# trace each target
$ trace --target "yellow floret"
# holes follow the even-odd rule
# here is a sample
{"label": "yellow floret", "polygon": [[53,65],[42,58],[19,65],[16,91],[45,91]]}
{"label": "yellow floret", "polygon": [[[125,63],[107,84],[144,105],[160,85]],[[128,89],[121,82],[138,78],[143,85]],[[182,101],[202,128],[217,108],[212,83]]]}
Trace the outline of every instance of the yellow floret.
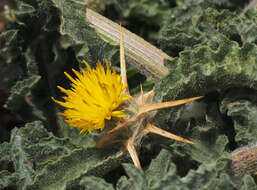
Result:
{"label": "yellow floret", "polygon": [[126,117],[122,110],[119,110],[118,108],[122,101],[128,100],[131,97],[125,93],[126,85],[122,83],[121,76],[116,74],[115,70],[111,71],[106,59],[106,71],[99,61],[97,64],[96,69],[91,69],[89,65],[84,60],[84,62],[88,69],[88,71],[81,69],[80,72],[73,70],[73,71],[77,78],[72,78],[68,73],[64,73],[67,77],[72,82],[71,89],[65,89],[59,86],[58,85],[59,90],[67,95],[62,98],[65,100],[64,102],[52,99],[57,103],[67,109],[62,113],[61,113],[66,119],[65,121],[72,127],[80,128],[82,133],[86,133],[95,130],[99,129],[103,129],[105,125],[105,119],[109,120],[113,117]]}

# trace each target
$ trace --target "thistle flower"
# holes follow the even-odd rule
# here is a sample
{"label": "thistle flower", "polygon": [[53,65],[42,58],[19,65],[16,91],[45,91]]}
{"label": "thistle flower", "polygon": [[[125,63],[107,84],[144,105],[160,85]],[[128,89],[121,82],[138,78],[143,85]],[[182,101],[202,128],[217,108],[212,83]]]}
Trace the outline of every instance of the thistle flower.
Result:
{"label": "thistle flower", "polygon": [[67,109],[61,114],[67,119],[65,120],[71,127],[76,127],[81,129],[80,133],[85,133],[90,132],[97,129],[104,129],[105,119],[109,120],[113,117],[126,117],[122,110],[117,109],[122,102],[130,98],[130,96],[126,95],[125,92],[126,85],[122,83],[120,75],[116,74],[115,70],[111,71],[107,61],[106,59],[106,72],[100,62],[97,63],[96,69],[91,69],[85,60],[84,62],[89,71],[82,70],[81,68],[80,72],[73,70],[73,71],[77,78],[76,79],[72,78],[69,74],[65,72],[65,74],[70,81],[72,82],[70,90],[67,90],[59,86],[58,85],[59,90],[68,96],[63,97],[65,102],[58,101],[53,98],[54,101]]}
{"label": "thistle flower", "polygon": [[[117,117],[118,120],[115,127],[108,127],[106,131],[97,142],[97,147],[102,147],[112,143],[121,142],[125,147],[123,153],[128,151],[136,167],[141,168],[136,149],[140,144],[142,137],[150,133],[158,134],[167,138],[186,143],[194,144],[194,142],[175,135],[159,128],[151,124],[151,119],[154,115],[152,111],[184,104],[202,98],[202,96],[160,103],[152,103],[152,99],[154,95],[154,90],[144,93],[142,88],[139,96],[135,97],[130,96],[127,82],[125,56],[122,35],[122,31],[120,31],[120,61],[121,75],[116,74],[114,69],[112,73],[106,60],[106,73],[100,63],[97,63],[96,69],[91,69],[89,65],[84,61],[89,71],[81,70],[80,72],[73,70],[78,79],[72,78],[69,74],[65,73],[72,83],[70,91],[58,86],[61,91],[67,95],[63,98],[66,102],[63,102],[53,99],[57,103],[67,109],[61,114],[66,117],[66,122],[71,126],[81,128],[81,133],[104,128],[105,119],[109,120],[113,117]],[[121,110],[121,105],[124,110]]]}

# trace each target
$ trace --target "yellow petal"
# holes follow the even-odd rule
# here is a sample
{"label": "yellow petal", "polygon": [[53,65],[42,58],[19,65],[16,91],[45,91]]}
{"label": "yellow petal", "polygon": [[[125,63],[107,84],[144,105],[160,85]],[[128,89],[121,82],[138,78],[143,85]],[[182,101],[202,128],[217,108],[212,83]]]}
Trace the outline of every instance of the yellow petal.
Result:
{"label": "yellow petal", "polygon": [[122,102],[129,99],[131,97],[125,93],[126,85],[122,84],[120,75],[116,74],[115,70],[111,71],[109,66],[107,60],[105,60],[106,64],[106,71],[99,61],[96,68],[92,69],[86,61],[83,61],[89,71],[80,68],[80,72],[73,69],[73,71],[76,76],[76,78],[71,77],[68,73],[64,73],[71,82],[71,89],[65,89],[59,86],[58,85],[59,90],[65,94],[63,98],[64,102],[52,98],[54,102],[67,109],[61,114],[67,119],[65,120],[70,126],[82,129],[81,130],[80,133],[85,134],[91,131],[99,129],[103,129],[105,125],[105,119],[111,119],[111,117],[126,117],[122,110],[116,110]]}

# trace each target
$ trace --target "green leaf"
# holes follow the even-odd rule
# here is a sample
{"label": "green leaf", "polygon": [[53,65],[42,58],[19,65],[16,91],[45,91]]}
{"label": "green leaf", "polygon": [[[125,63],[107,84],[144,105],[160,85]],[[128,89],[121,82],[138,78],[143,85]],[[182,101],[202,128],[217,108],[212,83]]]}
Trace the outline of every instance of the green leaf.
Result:
{"label": "green leaf", "polygon": [[70,40],[76,52],[77,59],[81,62],[83,59],[87,60],[91,64],[95,64],[99,60],[107,59],[111,59],[113,55],[117,52],[117,48],[112,46],[100,39],[96,33],[93,28],[88,25],[85,20],[85,10],[86,8],[84,4],[80,3],[70,0],[66,1],[60,0],[51,0],[52,4],[59,10],[59,15],[61,19],[60,31],[60,34],[67,36]]}
{"label": "green leaf", "polygon": [[253,177],[250,176],[250,175],[246,175],[243,177],[243,181],[242,190],[254,190],[256,188],[256,184],[253,178]]}
{"label": "green leaf", "polygon": [[37,75],[34,75],[28,78],[23,80],[24,81],[19,81],[13,86],[11,90],[11,94],[8,99],[7,103],[8,107],[17,108],[19,108],[19,104],[25,99],[25,95],[29,90],[35,86],[40,79],[41,77]]}
{"label": "green leaf", "polygon": [[37,121],[30,123],[26,124],[23,128],[19,129],[15,128],[12,132],[11,141],[10,140],[12,161],[13,161],[15,168],[15,172],[18,173],[20,182],[23,186],[24,185],[33,181],[35,173],[41,171],[47,163],[52,161],[57,160],[60,155],[66,154],[75,148],[75,146],[67,143],[69,141],[66,139],[59,139],[55,137],[50,133],[46,131],[41,122]]}
{"label": "green leaf", "polygon": [[129,181],[131,184],[130,188],[137,190],[145,189],[147,188],[147,184],[145,178],[144,172],[135,167],[134,165],[130,164],[123,164],[123,166],[126,172],[129,177]]}
{"label": "green leaf", "polygon": [[110,184],[106,182],[101,178],[93,176],[88,176],[90,177],[83,177],[80,181],[80,186],[84,187],[85,190],[87,189],[102,190],[114,190],[113,185]]}
{"label": "green leaf", "polygon": [[2,170],[4,171],[0,171],[0,187],[1,189],[10,188],[15,188],[18,180],[18,176],[15,174],[13,174],[6,170]]}
{"label": "green leaf", "polygon": [[[161,81],[160,88],[155,90],[160,93],[163,96],[169,94],[170,99],[188,97],[207,94],[213,91],[224,90],[236,86],[240,87],[241,86],[257,89],[257,79],[256,75],[257,69],[256,62],[257,58],[256,55],[257,47],[252,44],[246,43],[243,47],[239,47],[237,43],[231,41],[222,35],[217,35],[217,43],[219,44],[219,48],[215,51],[208,46],[201,46],[197,47],[191,51],[187,50],[180,53],[180,57],[168,62],[172,69],[171,73]],[[163,88],[163,91],[159,90]]]}
{"label": "green leaf", "polygon": [[255,104],[257,100],[255,91],[253,91],[249,89],[231,89],[226,95],[222,101],[221,104],[220,108],[221,112],[225,114],[232,119],[236,133],[235,140],[238,144],[243,145],[249,144],[251,142],[256,142],[257,138],[257,128],[256,130],[257,120],[256,116],[257,112],[257,108],[256,104]]}
{"label": "green leaf", "polygon": [[21,2],[18,3],[18,7],[17,11],[15,11],[16,18],[17,17],[27,16],[34,13],[35,12],[35,8],[32,6],[28,4],[21,1]]}
{"label": "green leaf", "polygon": [[37,189],[43,189],[41,190],[48,189],[63,189],[66,185],[74,180],[76,180],[80,177],[86,175],[93,175],[102,176],[107,172],[113,167],[118,166],[122,159],[120,156],[118,157],[115,155],[116,151],[112,149],[113,150],[103,150],[95,148],[90,148],[86,149],[75,150],[69,154],[65,155],[61,157],[56,161],[48,164],[35,178],[34,182],[30,185],[26,186],[28,190]]}
{"label": "green leaf", "polygon": [[[86,175],[90,175],[103,176],[111,169],[120,165],[126,158],[123,154],[119,153],[119,147],[115,147],[104,149],[93,148],[83,149],[72,144],[71,144],[69,139],[56,137],[51,133],[47,132],[40,121],[36,121],[28,124],[19,129],[15,128],[12,132],[10,144],[5,143],[0,145],[1,147],[0,155],[2,155],[0,162],[5,164],[11,161],[14,166],[14,173],[7,172],[4,167],[1,175],[5,176],[0,184],[4,186],[13,185],[18,185],[26,189],[62,189],[72,182],[77,180]],[[83,179],[81,183],[83,187]]]}
{"label": "green leaf", "polygon": [[[224,189],[228,190],[235,189],[241,189],[241,187],[255,188],[257,187],[255,183],[253,183],[253,178],[246,174],[242,183],[237,181],[238,179],[234,178],[230,173],[231,161],[225,158],[217,160],[217,162],[208,165],[204,164],[200,165],[197,170],[190,170],[185,177],[179,177],[176,173],[176,169],[175,165],[171,162],[170,158],[170,153],[163,149],[155,160],[151,162],[149,169],[144,173],[133,166],[128,164],[124,165],[126,171],[129,177],[129,178],[122,177],[117,184],[117,188],[121,190],[130,189],[136,189],[163,190],[167,189],[188,190],[203,190],[210,189],[208,190]],[[157,172],[163,169],[161,173],[163,173],[161,176],[159,172]],[[162,168],[162,164],[164,164],[164,168]]]}
{"label": "green leaf", "polygon": [[[203,2],[198,4],[183,6],[176,8],[172,12],[168,20],[166,25],[161,29],[161,33],[160,44],[162,49],[165,49],[168,54],[172,56],[177,55],[181,50],[191,49],[195,46],[204,45],[209,45],[212,49],[217,50],[218,46],[217,39],[216,35],[220,34],[224,35],[231,40],[237,42],[240,46],[247,42],[256,42],[256,33],[255,33],[257,26],[255,19],[257,11],[254,12],[255,17],[247,16],[242,18],[235,14],[227,10],[218,11],[209,7],[214,7],[216,6],[207,2]],[[175,19],[179,17],[181,19]]]}
{"label": "green leaf", "polygon": [[6,45],[10,45],[16,42],[18,34],[18,30],[12,29],[10,30],[8,30],[2,33],[1,33],[0,37],[5,39],[6,40],[5,44],[6,42]]}

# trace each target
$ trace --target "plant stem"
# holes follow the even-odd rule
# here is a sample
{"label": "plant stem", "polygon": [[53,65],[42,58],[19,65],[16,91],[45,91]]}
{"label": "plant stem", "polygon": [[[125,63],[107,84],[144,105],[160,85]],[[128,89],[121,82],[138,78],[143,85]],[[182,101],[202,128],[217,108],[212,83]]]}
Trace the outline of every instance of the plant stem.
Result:
{"label": "plant stem", "polygon": [[248,145],[247,145],[236,150],[231,154],[232,164],[232,169],[235,175],[238,176],[239,176],[245,173],[250,173],[256,175],[257,167],[257,141],[256,143]]}
{"label": "plant stem", "polygon": [[255,7],[256,9],[257,7],[257,0],[254,0],[250,1],[250,2],[243,10],[240,14],[240,17],[244,17],[246,12],[250,9]]}
{"label": "plant stem", "polygon": [[[140,72],[149,76],[156,80],[159,80],[168,74],[168,68],[164,66],[164,59],[173,59],[162,51],[154,46],[147,42],[143,39],[122,27],[123,35],[124,47],[126,56],[131,64],[140,70]],[[96,31],[102,39],[113,45],[119,45],[120,37],[120,26],[103,16],[87,8],[86,11],[86,20]]]}

